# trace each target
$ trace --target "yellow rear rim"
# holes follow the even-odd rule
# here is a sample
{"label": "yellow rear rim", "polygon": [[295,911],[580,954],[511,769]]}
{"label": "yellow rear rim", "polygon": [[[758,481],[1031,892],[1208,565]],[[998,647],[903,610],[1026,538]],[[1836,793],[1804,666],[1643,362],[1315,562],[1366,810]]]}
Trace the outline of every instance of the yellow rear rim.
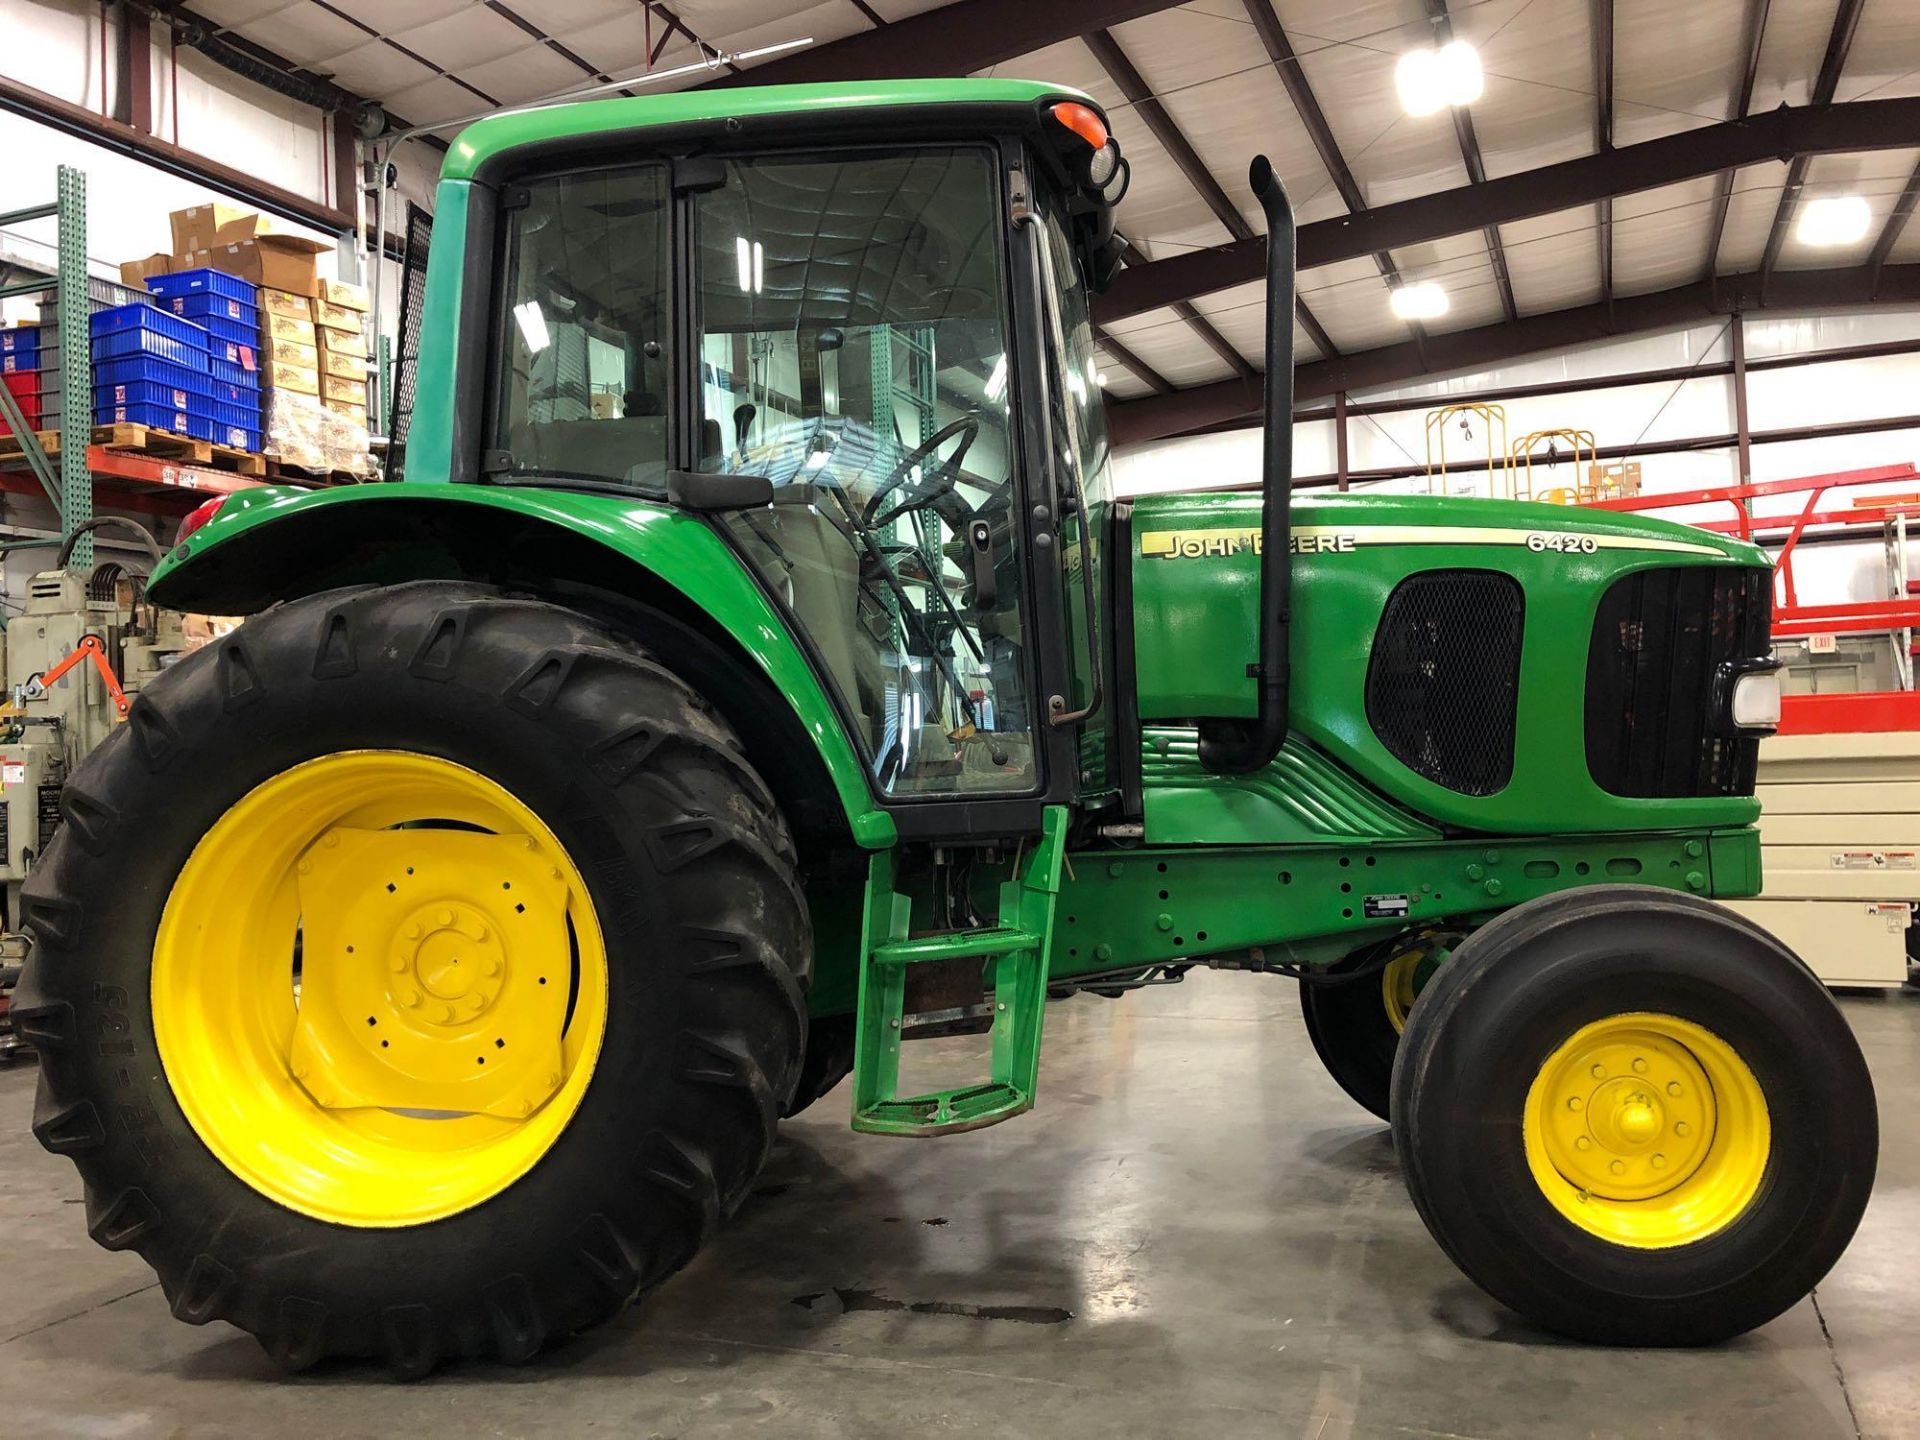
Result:
{"label": "yellow rear rim", "polygon": [[1396,1034],[1403,1033],[1417,996],[1416,974],[1426,954],[1424,949],[1417,948],[1390,960],[1382,972],[1382,996],[1386,1016]]}
{"label": "yellow rear rim", "polygon": [[269,1199],[321,1220],[367,1228],[419,1224],[461,1212],[503,1191],[539,1162],[570,1123],[593,1072],[606,1026],[608,981],[604,942],[580,872],[534,812],[494,781],[450,761],[404,751],[345,751],[301,764],[262,783],[228,810],[196,845],[169,894],[155,942],[151,990],[156,1042],[171,1089],[195,1131],[227,1168]]}
{"label": "yellow rear rim", "polygon": [[1526,1155],[1534,1179],[1555,1209],[1580,1228],[1616,1244],[1638,1248],[1668,1248],[1703,1240],[1732,1224],[1755,1198],[1767,1168],[1771,1129],[1765,1097],[1750,1069],[1726,1042],[1692,1021],[1656,1013],[1624,1013],[1585,1025],[1547,1057],[1528,1091],[1523,1120]]}

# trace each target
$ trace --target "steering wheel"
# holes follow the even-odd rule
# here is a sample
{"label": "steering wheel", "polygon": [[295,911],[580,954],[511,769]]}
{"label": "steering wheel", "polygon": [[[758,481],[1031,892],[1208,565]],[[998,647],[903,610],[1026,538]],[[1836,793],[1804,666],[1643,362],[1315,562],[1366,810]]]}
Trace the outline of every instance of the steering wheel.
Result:
{"label": "steering wheel", "polygon": [[[884,523],[911,510],[928,507],[953,490],[960,476],[962,462],[979,432],[979,420],[965,416],[948,423],[918,445],[896,465],[866,504],[861,518],[868,527]],[[958,435],[960,443],[950,456],[929,468],[927,464],[935,452]],[[879,514],[883,502],[905,484],[906,498]],[[923,469],[918,481],[908,483],[908,475],[917,465]]]}

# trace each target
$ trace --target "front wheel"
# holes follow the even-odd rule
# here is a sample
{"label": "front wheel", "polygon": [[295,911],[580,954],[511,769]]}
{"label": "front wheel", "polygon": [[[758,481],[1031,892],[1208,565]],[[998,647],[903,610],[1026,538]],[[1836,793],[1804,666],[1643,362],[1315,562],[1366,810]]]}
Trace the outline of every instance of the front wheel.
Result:
{"label": "front wheel", "polygon": [[1390,1119],[1391,1077],[1401,1038],[1418,997],[1459,938],[1457,934],[1427,932],[1395,938],[1383,964],[1377,947],[1366,947],[1334,965],[1321,976],[1302,978],[1299,986],[1304,1024],[1310,1040],[1328,1073],[1353,1100],[1385,1122]]}
{"label": "front wheel", "polygon": [[66,788],[63,825],[27,884],[27,926],[34,943],[14,1013],[44,1058],[34,1131],[83,1173],[90,1234],[108,1249],[136,1249],[154,1268],[179,1319],[231,1321],[291,1368],[331,1355],[377,1356],[408,1377],[463,1354],[519,1359],[607,1314],[684,1264],[757,1173],[800,1070],[811,937],[785,824],[728,730],[683,683],[628,642],[559,607],[438,582],[315,596],[275,608],[161,676]]}
{"label": "front wheel", "polygon": [[1866,1206],[1877,1162],[1877,1121],[1871,1080],[1853,1033],[1817,978],[1774,938],[1723,908],[1693,897],[1643,887],[1607,886],[1569,892],[1509,911],[1462,943],[1428,987],[1411,1016],[1392,1078],[1396,1145],[1412,1199],[1437,1240],[1482,1289],[1536,1323],[1577,1339],[1632,1346],[1703,1345],[1765,1324],[1807,1294],[1844,1251]]}

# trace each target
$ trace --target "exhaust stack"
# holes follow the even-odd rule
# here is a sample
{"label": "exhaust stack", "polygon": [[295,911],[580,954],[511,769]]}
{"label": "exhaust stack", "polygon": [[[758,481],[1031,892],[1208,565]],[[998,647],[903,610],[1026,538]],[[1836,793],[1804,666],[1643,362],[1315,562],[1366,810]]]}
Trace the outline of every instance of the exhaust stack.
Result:
{"label": "exhaust stack", "polygon": [[1290,528],[1296,239],[1292,205],[1265,155],[1254,158],[1249,173],[1250,186],[1265,211],[1268,232],[1267,325],[1265,351],[1258,660],[1248,671],[1257,679],[1258,711],[1253,719],[1205,718],[1199,722],[1199,760],[1215,773],[1247,773],[1265,767],[1277,754],[1289,730]]}

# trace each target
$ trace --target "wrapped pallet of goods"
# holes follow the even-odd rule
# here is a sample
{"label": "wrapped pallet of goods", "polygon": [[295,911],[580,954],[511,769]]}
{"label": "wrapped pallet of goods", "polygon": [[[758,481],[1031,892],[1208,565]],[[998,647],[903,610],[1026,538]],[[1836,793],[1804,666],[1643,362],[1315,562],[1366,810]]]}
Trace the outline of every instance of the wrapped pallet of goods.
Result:
{"label": "wrapped pallet of goods", "polygon": [[369,446],[367,405],[368,341],[365,331],[368,297],[364,287],[340,281],[322,280],[314,304],[322,402],[334,418],[335,429],[344,447],[357,450],[362,458],[355,472],[363,471]]}

